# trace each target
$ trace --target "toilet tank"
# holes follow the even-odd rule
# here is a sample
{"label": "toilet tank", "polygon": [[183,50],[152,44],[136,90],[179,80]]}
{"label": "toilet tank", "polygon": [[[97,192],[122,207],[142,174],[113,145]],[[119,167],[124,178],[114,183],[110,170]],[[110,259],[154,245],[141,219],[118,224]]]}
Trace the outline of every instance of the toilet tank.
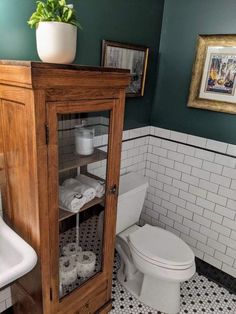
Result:
{"label": "toilet tank", "polygon": [[140,216],[143,206],[148,186],[148,180],[144,176],[134,173],[129,173],[121,176],[120,179],[119,195],[118,198],[117,212],[116,235],[139,221]]}

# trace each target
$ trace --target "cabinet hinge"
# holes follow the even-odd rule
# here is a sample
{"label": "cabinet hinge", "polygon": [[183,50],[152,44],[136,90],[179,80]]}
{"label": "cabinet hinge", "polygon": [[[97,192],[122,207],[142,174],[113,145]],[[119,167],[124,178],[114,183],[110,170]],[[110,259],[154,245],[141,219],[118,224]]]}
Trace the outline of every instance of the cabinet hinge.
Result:
{"label": "cabinet hinge", "polygon": [[48,124],[45,124],[45,137],[46,145],[50,144],[49,143],[49,128]]}
{"label": "cabinet hinge", "polygon": [[53,297],[52,288],[50,288],[50,301],[52,301]]}

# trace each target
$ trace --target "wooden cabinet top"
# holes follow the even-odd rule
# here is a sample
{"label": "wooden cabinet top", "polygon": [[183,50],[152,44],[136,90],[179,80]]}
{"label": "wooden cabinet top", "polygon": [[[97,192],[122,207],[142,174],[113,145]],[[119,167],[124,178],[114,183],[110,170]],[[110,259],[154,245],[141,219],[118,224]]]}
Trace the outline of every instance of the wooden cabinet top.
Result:
{"label": "wooden cabinet top", "polygon": [[68,65],[60,64],[56,64],[28,61],[0,60],[0,84],[4,84],[36,89],[44,89],[56,87],[91,87],[102,88],[106,87],[119,88],[125,88],[129,84],[130,78],[130,70],[99,67],[84,66],[73,64]]}

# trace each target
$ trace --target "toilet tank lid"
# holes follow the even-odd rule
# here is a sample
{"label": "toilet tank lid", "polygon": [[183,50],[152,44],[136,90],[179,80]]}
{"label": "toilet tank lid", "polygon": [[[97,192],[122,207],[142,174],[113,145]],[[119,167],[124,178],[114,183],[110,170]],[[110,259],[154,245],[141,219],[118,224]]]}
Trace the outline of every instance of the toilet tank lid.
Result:
{"label": "toilet tank lid", "polygon": [[168,231],[158,227],[146,224],[146,225],[134,232],[129,235],[129,240],[131,244],[140,254],[149,259],[157,262],[171,266],[178,266],[191,265],[194,260],[194,254],[190,247],[181,239],[174,234]]}
{"label": "toilet tank lid", "polygon": [[120,178],[119,195],[121,195],[133,190],[140,188],[148,187],[148,179],[145,177],[141,175],[136,173],[131,172],[123,175]]}

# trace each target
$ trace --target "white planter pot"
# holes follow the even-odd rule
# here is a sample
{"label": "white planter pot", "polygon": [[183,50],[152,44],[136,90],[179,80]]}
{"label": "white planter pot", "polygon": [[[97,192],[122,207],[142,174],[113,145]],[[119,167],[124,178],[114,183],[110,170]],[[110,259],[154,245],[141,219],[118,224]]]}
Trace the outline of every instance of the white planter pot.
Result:
{"label": "white planter pot", "polygon": [[77,27],[71,24],[64,23],[60,22],[40,22],[37,27],[36,32],[37,51],[40,58],[43,62],[56,63],[68,64],[73,62],[75,58],[76,53],[77,39]]}

